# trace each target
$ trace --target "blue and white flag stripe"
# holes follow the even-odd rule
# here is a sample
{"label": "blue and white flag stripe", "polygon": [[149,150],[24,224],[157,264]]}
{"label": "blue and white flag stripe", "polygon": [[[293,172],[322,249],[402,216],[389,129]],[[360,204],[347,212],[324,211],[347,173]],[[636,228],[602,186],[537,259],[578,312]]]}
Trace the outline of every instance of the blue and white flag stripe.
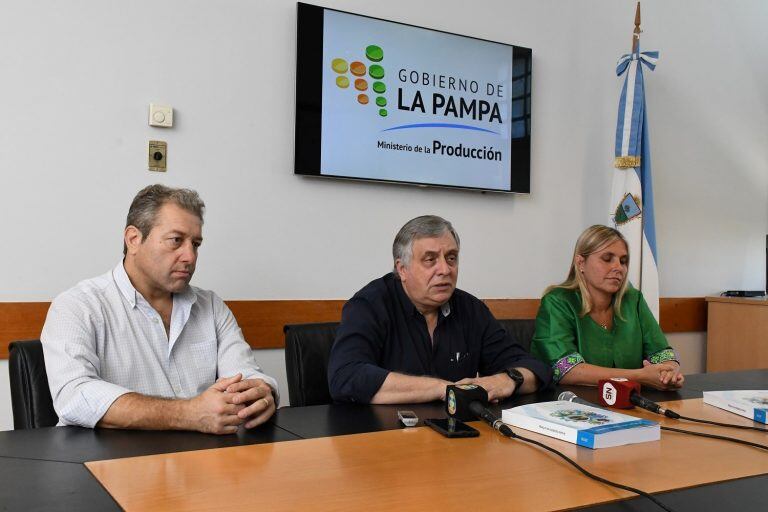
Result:
{"label": "blue and white flag stripe", "polygon": [[[612,224],[628,239],[630,258],[629,278],[631,283],[642,292],[651,310],[658,320],[659,294],[655,226],[649,144],[644,88],[643,65],[651,70],[655,69],[659,53],[654,51],[624,55],[618,61],[616,71],[619,76],[624,74],[625,78],[619,102],[615,142],[616,167],[613,172],[610,217]],[[626,208],[632,201],[625,201],[628,193],[642,209],[641,215],[635,215]],[[624,213],[618,210],[625,207]]]}
{"label": "blue and white flag stripe", "polygon": [[624,55],[619,59],[616,70],[617,76],[627,72],[619,103],[619,121],[617,125],[615,152],[615,156],[640,156],[640,141],[644,111],[644,82],[641,63],[654,70],[658,59],[658,52],[647,52]]}

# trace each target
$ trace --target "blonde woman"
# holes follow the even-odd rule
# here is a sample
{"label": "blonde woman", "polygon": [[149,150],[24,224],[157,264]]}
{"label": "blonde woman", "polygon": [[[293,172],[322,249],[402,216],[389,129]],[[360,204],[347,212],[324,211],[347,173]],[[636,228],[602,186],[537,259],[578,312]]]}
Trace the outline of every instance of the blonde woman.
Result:
{"label": "blonde woman", "polygon": [[545,291],[536,320],[536,330],[532,346],[532,353],[553,367],[555,382],[571,385],[596,385],[599,380],[620,376],[659,389],[673,389],[681,387],[684,380],[675,351],[671,348],[641,293],[628,283],[627,272],[629,261],[628,245],[621,233],[610,227],[595,224],[583,232],[577,240],[568,277],[563,283],[551,286]]}

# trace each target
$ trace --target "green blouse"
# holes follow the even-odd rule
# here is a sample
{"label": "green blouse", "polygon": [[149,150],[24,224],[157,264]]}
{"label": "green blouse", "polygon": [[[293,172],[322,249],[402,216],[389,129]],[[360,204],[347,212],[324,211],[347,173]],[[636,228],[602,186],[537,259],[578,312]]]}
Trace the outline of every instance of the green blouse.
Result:
{"label": "green blouse", "polygon": [[608,330],[602,327],[588,315],[580,316],[582,304],[580,291],[560,288],[553,289],[542,298],[536,321],[536,328],[531,350],[535,356],[552,365],[555,383],[575,366],[583,362],[604,367],[633,369],[642,367],[643,358],[655,363],[678,359],[674,351],[669,345],[640,291],[630,287],[626,291],[622,301],[621,310],[623,320],[614,314],[613,329]]}

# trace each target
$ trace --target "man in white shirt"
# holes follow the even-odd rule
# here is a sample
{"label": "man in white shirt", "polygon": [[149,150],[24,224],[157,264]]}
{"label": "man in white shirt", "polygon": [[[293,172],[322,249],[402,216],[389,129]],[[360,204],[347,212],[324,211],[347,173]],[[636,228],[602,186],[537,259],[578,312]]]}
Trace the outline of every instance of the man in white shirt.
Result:
{"label": "man in white shirt", "polygon": [[215,293],[190,286],[202,238],[204,203],[195,191],[152,185],[140,191],[131,203],[124,233],[124,259],[112,270],[101,276],[84,281],[58,296],[52,303],[41,336],[50,388],[55,409],[62,425],[98,426],[107,428],[192,430],[218,434],[235,433],[240,425],[252,428],[267,421],[274,413],[279,396],[276,381],[260,371],[231,311]]}

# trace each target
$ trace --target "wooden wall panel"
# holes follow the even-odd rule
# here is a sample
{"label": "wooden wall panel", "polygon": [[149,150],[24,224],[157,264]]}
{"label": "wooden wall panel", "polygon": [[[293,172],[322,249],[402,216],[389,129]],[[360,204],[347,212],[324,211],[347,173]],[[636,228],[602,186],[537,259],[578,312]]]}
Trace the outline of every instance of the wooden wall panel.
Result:
{"label": "wooden wall panel", "polygon": [[485,299],[484,301],[496,318],[503,319],[528,319],[535,318],[538,311],[540,299]]}
{"label": "wooden wall panel", "polygon": [[263,301],[226,301],[236,318],[243,332],[245,338],[254,348],[282,348],[284,344],[283,325],[290,324],[339,321],[341,317],[341,309],[346,301],[342,300],[265,300]]}
{"label": "wooden wall panel", "polygon": [[8,359],[8,344],[13,341],[39,338],[50,303],[46,302],[8,302],[0,304],[0,359]]}
{"label": "wooden wall panel", "polygon": [[[226,301],[237,319],[246,339],[255,348],[280,348],[284,347],[283,328],[284,324],[339,321],[344,300],[249,300],[245,301]],[[0,359],[8,358],[8,344],[15,340],[39,338],[50,302],[0,302]],[[703,297],[684,298],[661,298],[661,325],[664,332],[697,332],[706,331],[707,326],[706,303]],[[539,299],[486,299],[486,303],[497,318],[534,318],[539,307]]]}
{"label": "wooden wall panel", "polygon": [[681,332],[703,332],[707,330],[707,306],[704,297],[689,297],[685,298],[660,298],[660,325],[664,333]]}

